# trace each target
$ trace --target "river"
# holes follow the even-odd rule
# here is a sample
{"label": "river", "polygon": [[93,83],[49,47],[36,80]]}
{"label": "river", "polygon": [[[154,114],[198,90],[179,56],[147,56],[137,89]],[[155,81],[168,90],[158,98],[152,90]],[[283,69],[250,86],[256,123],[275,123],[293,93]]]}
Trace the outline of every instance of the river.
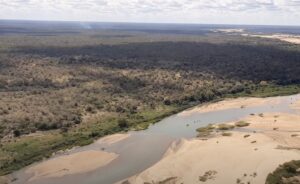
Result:
{"label": "river", "polygon": [[130,137],[114,144],[109,145],[96,143],[86,146],[74,149],[72,153],[88,150],[101,150],[105,147],[105,151],[112,152],[119,154],[119,157],[107,165],[91,172],[82,174],[70,175],[59,178],[55,178],[45,179],[27,182],[30,177],[31,176],[25,173],[26,168],[12,174],[18,179],[13,184],[22,184],[26,183],[35,184],[106,184],[114,183],[139,173],[150,167],[161,159],[172,142],[177,141],[183,138],[187,139],[196,137],[197,133],[195,130],[201,126],[205,126],[211,123],[218,123],[237,120],[246,116],[252,113],[283,112],[295,113],[296,111],[290,108],[290,104],[300,99],[300,94],[296,95],[281,97],[274,97],[279,100],[275,105],[271,103],[262,105],[242,108],[232,108],[224,110],[217,110],[209,112],[194,112],[184,116],[177,114],[164,119],[157,123],[151,126],[146,130],[134,132],[128,132],[132,135]]}

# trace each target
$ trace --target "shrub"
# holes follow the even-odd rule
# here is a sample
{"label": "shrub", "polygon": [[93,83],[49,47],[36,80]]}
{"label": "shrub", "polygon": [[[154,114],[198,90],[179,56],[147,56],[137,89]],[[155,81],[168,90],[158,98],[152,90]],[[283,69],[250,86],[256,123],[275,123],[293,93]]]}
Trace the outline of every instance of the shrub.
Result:
{"label": "shrub", "polygon": [[232,136],[232,133],[225,132],[221,134],[223,135],[221,136]]}
{"label": "shrub", "polygon": [[245,127],[250,125],[250,123],[243,121],[238,121],[240,122],[236,122],[235,125],[235,126],[240,127]]}
{"label": "shrub", "polygon": [[218,129],[221,130],[229,130],[235,128],[235,126],[233,125],[224,124],[220,124],[219,126],[218,124]]}
{"label": "shrub", "polygon": [[93,112],[93,108],[90,106],[89,105],[86,109],[86,112],[91,112],[89,113]]}
{"label": "shrub", "polygon": [[266,180],[266,184],[278,184],[285,183],[286,180],[293,177],[298,176],[299,176],[299,172],[297,172],[300,168],[300,161],[292,161],[290,162],[289,162],[279,166],[274,172],[269,174]]}
{"label": "shrub", "polygon": [[130,127],[129,126],[128,121],[125,119],[121,119],[119,120],[118,121],[118,126],[123,129],[126,128]]}
{"label": "shrub", "polygon": [[79,116],[77,116],[73,118],[73,122],[76,124],[80,124],[82,122],[82,118]]}
{"label": "shrub", "polygon": [[248,134],[243,136],[245,137],[244,138],[250,137],[250,135]]}
{"label": "shrub", "polygon": [[90,133],[89,136],[90,137],[98,137],[100,135],[99,132],[94,132],[94,131]]}
{"label": "shrub", "polygon": [[206,137],[210,135],[215,128],[214,129],[213,125],[209,124],[211,125],[207,125],[206,127],[201,127],[196,130],[198,133],[198,137]]}
{"label": "shrub", "polygon": [[37,129],[43,131],[45,131],[51,129],[50,126],[49,126],[45,123],[38,123],[40,124],[36,124]]}
{"label": "shrub", "polygon": [[165,101],[164,99],[164,104],[167,105],[171,105],[171,101],[167,99]]}
{"label": "shrub", "polygon": [[22,133],[18,130],[14,130],[13,133],[15,137],[19,137],[21,134]]}

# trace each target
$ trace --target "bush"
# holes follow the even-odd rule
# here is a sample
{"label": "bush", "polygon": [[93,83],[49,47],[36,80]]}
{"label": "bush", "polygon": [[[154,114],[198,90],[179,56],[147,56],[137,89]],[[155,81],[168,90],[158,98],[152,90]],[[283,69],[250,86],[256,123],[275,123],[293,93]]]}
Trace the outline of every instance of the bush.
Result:
{"label": "bush", "polygon": [[214,129],[213,125],[208,125],[205,127],[201,127],[196,130],[198,132],[205,132],[214,130]]}
{"label": "bush", "polygon": [[243,121],[238,121],[240,122],[236,122],[235,125],[235,126],[240,127],[245,127],[250,125],[250,123]]}
{"label": "bush", "polygon": [[223,135],[221,136],[232,136],[232,133],[225,132],[221,134]]}
{"label": "bush", "polygon": [[45,123],[39,123],[41,124],[37,124],[36,126],[38,130],[45,131],[51,129],[50,126],[49,126]]}
{"label": "bush", "polygon": [[126,128],[130,127],[129,126],[128,121],[125,119],[121,119],[119,120],[118,121],[118,126],[123,129]]}
{"label": "bush", "polygon": [[15,137],[19,137],[21,134],[22,133],[18,130],[14,130],[13,133]]}
{"label": "bush", "polygon": [[99,132],[91,132],[89,135],[89,137],[98,137],[100,135]]}
{"label": "bush", "polygon": [[73,122],[76,124],[80,124],[82,121],[81,117],[79,116],[77,116],[73,118]]}
{"label": "bush", "polygon": [[93,108],[90,106],[89,105],[86,109],[86,112],[91,112],[89,113],[93,112]]}
{"label": "bush", "polygon": [[167,105],[171,105],[171,101],[167,99],[165,101],[164,99],[164,104]]}
{"label": "bush", "polygon": [[[286,183],[287,179],[297,176],[299,176],[299,172],[297,172],[300,168],[300,161],[293,161],[289,162],[279,166],[273,173],[269,174],[266,180],[266,184],[282,184]],[[287,183],[291,183],[293,182],[289,182]]]}
{"label": "bush", "polygon": [[198,137],[206,137],[210,135],[212,134],[210,133],[212,133],[214,129],[213,125],[209,124],[211,125],[208,125],[205,127],[198,128],[196,131],[198,132]]}
{"label": "bush", "polygon": [[221,130],[229,130],[235,128],[235,126],[233,125],[224,124],[220,124],[219,126],[218,124],[218,129]]}

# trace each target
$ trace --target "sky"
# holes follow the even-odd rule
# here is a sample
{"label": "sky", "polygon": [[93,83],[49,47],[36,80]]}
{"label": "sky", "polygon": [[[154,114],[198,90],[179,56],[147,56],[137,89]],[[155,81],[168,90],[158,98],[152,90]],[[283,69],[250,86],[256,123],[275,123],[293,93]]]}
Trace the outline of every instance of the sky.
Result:
{"label": "sky", "polygon": [[134,22],[157,23],[191,23],[214,24],[244,24],[267,25],[300,25],[300,0],[0,0],[0,19],[37,20],[81,21],[104,22]]}

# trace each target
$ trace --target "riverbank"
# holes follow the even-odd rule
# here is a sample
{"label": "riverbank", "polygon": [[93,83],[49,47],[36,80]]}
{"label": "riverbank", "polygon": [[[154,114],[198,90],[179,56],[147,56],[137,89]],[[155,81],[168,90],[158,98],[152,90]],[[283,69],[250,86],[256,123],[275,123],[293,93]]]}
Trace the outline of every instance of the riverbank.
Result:
{"label": "riverbank", "polygon": [[[50,178],[55,178],[62,177],[68,175],[80,174],[95,170],[108,164],[117,158],[119,155],[111,152],[90,150],[72,153],[72,150],[69,150],[58,155],[54,158],[34,165],[25,170],[25,173],[32,176],[28,180],[29,183],[33,181],[38,180]],[[106,136],[100,139],[94,143],[99,144],[111,145],[126,139],[130,137],[130,134],[116,134],[112,135]]]}
{"label": "riverbank", "polygon": [[253,35],[243,34],[241,35],[255,37],[265,38],[276,39],[290,43],[296,44],[300,44],[300,36],[298,35],[281,34],[265,35]]}
{"label": "riverbank", "polygon": [[272,98],[265,99],[261,98],[254,98],[240,97],[242,98],[231,99],[227,99],[213,103],[203,105],[199,106],[193,108],[182,112],[177,115],[182,116],[188,116],[195,113],[205,113],[214,111],[227,110],[225,109],[240,108],[253,107],[266,104],[267,103],[275,105],[279,103],[279,101],[276,97]]}
{"label": "riverbank", "polygon": [[[111,119],[110,126],[106,127],[106,129],[101,129],[101,133],[98,133],[98,129],[96,124],[89,127],[89,129],[75,129],[76,132],[68,132],[67,134],[59,135],[54,133],[43,135],[38,138],[30,137],[26,137],[26,139],[21,139],[4,146],[6,150],[11,150],[18,149],[17,153],[19,153],[15,163],[14,162],[6,168],[2,169],[2,171],[9,172],[20,168],[30,164],[34,161],[38,161],[42,159],[46,156],[50,156],[51,154],[56,152],[62,149],[69,149],[77,145],[81,146],[85,145],[90,144],[95,140],[100,137],[104,135],[122,131],[122,129],[114,128],[115,124],[117,124],[117,119]],[[151,124],[159,121],[159,120],[178,112],[191,106],[187,105],[183,107],[171,108],[172,106],[165,109],[161,109],[157,112],[152,112],[144,113],[143,116],[147,118],[142,122],[138,123],[133,123],[134,127],[138,129],[143,129],[147,127]],[[284,94],[288,94],[296,92],[298,88],[294,86],[287,87],[282,87],[281,90],[276,90],[276,94],[280,94],[281,91]],[[265,88],[257,91],[256,95],[260,96],[263,94],[270,94],[271,88]],[[32,150],[36,150],[34,153],[35,157],[32,157]],[[235,94],[235,97],[241,95],[245,95],[243,94]],[[92,134],[89,130],[93,130]],[[130,127],[125,129],[130,129]],[[52,148],[49,150],[48,148]]]}
{"label": "riverbank", "polygon": [[97,144],[106,144],[108,145],[113,144],[126,139],[130,137],[130,134],[126,133],[122,134],[118,133],[120,134],[115,134],[107,136],[104,137],[96,141]]}
{"label": "riverbank", "polygon": [[[128,183],[138,183],[151,182],[158,183],[164,181],[168,181],[176,183],[194,183],[203,182],[211,184],[236,183],[265,183],[268,174],[274,171],[279,165],[292,160],[300,160],[300,115],[279,112],[275,113],[253,114],[241,119],[241,121],[249,123],[249,126],[225,131],[215,131],[212,136],[205,138],[200,138],[189,140],[183,140],[179,143],[173,145],[167,152],[163,159],[145,171],[128,179]],[[226,125],[235,125],[237,122],[227,122]]]}

